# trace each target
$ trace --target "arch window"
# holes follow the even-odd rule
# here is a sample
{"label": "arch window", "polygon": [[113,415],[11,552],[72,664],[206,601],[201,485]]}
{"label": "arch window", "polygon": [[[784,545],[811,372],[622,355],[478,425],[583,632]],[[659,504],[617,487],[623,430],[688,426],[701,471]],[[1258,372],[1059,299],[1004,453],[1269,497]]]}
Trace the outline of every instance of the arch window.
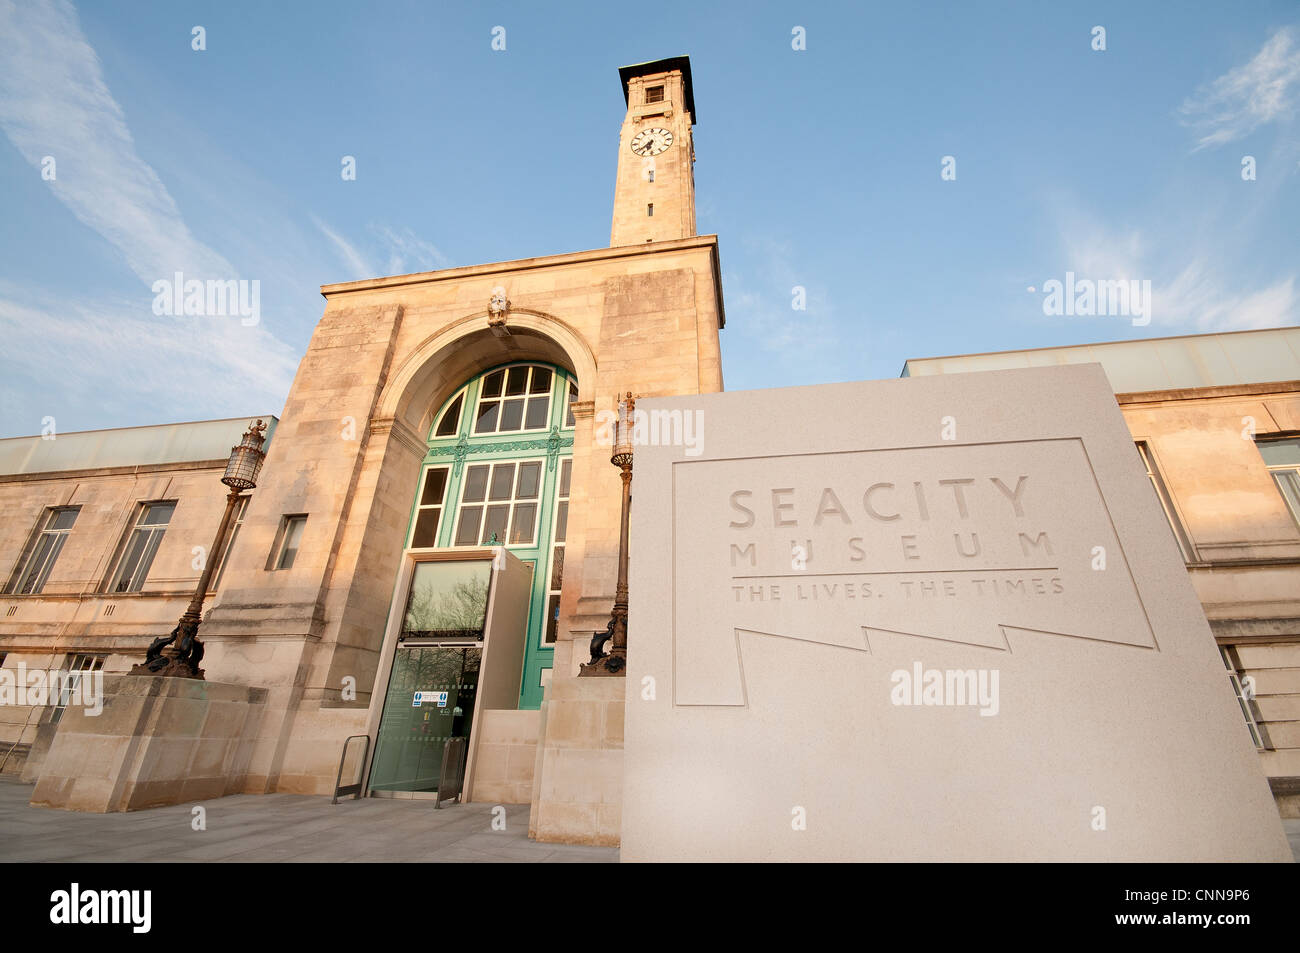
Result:
{"label": "arch window", "polygon": [[578,393],[578,389],[576,381],[570,380],[566,402],[564,428],[573,428],[575,425],[575,418],[573,408],[573,404],[577,401]]}
{"label": "arch window", "polygon": [[546,429],[549,420],[553,373],[550,368],[538,365],[518,365],[490,372],[483,379],[473,430],[475,436]]}
{"label": "arch window", "polygon": [[540,705],[544,672],[551,667],[554,644],[559,634],[559,599],[563,583],[565,544],[568,534],[574,429],[573,403],[578,399],[578,385],[570,373],[561,367],[534,361],[501,365],[480,372],[455,389],[437,413],[427,434],[427,451],[418,486],[414,488],[406,545],[412,549],[501,546],[530,568],[534,579],[528,595],[528,638],[520,689],[521,707]]}
{"label": "arch window", "polygon": [[435,425],[433,436],[439,438],[456,436],[459,432],[463,405],[465,398],[465,392],[461,391],[442,413]]}

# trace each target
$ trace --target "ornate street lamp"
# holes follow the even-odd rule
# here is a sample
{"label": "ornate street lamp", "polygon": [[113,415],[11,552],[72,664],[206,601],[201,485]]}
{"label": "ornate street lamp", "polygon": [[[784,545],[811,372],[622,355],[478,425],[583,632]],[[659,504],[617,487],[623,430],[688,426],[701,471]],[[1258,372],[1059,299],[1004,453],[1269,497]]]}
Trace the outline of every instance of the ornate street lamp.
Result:
{"label": "ornate street lamp", "polygon": [[[244,433],[239,445],[233,447],[221,482],[230,488],[224,513],[194,594],[187,609],[170,635],[156,639],[147,650],[145,663],[134,666],[130,673],[203,679],[203,673],[199,666],[205,650],[197,638],[203,603],[235,510],[245,491],[253,489],[265,458],[263,448],[266,426],[260,418]],[[175,646],[170,656],[163,654],[164,648],[174,642]]]}
{"label": "ornate street lamp", "polygon": [[[635,402],[630,391],[625,398],[619,401],[617,421],[611,463],[620,469],[622,482],[622,504],[617,588],[610,621],[605,631],[595,633],[591,643],[591,660],[580,667],[579,676],[626,676],[628,593],[629,527],[633,460],[633,430]],[[609,654],[605,654],[603,648],[606,642],[611,642]]]}

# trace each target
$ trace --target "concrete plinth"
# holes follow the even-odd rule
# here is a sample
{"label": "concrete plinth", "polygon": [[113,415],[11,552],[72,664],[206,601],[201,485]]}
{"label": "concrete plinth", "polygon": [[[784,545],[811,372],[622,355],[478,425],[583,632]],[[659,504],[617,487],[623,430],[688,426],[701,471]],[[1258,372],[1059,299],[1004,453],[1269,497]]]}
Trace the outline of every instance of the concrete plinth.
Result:
{"label": "concrete plinth", "polygon": [[485,710],[477,728],[478,736],[474,786],[466,800],[504,804],[530,804],[533,788],[540,716],[537,710]]}
{"label": "concrete plinth", "polygon": [[30,803],[35,806],[100,813],[135,810],[219,797],[240,790],[256,730],[267,694],[265,689],[188,679],[127,675],[105,678],[103,708],[101,713],[69,705],[43,763]]}
{"label": "concrete plinth", "polygon": [[554,677],[548,689],[542,711],[537,765],[535,773],[529,836],[539,841],[616,847],[620,842],[623,771],[623,740],[626,679],[617,677]]}

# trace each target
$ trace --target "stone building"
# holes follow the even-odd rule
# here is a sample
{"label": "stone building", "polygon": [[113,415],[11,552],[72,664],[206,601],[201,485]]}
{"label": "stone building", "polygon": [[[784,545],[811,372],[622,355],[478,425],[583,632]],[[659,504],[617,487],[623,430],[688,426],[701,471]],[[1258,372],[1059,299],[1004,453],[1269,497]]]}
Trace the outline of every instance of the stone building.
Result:
{"label": "stone building", "polygon": [[[223,489],[218,481],[230,450],[249,421],[237,419],[0,439],[0,567],[4,610],[0,614],[0,664],[9,669],[124,672],[141,658],[141,646],[173,627],[192,596],[223,508]],[[0,771],[33,780],[65,707],[56,696],[47,704],[0,704]],[[224,586],[230,544],[217,557],[214,591]],[[238,545],[244,513],[240,508],[229,540]],[[263,414],[272,439],[277,418]]]}
{"label": "stone building", "polygon": [[[641,397],[711,393],[723,389],[719,333],[725,325],[717,237],[696,235],[692,130],[696,117],[689,62],[683,56],[620,69],[625,100],[609,248],[323,286],[325,306],[282,411],[271,422],[265,466],[239,517],[204,611],[206,690],[121,704],[113,726],[94,722],[52,699],[46,704],[0,706],[1,769],[37,783],[33,803],[92,810],[119,810],[239,792],[331,793],[347,737],[366,735],[370,758],[354,744],[342,771],[376,795],[427,797],[451,757],[461,758],[471,800],[532,804],[530,832],[540,839],[617,844],[620,830],[624,679],[575,677],[592,635],[609,621],[617,573],[621,497],[604,418],[626,391]],[[1186,552],[1189,568],[1243,699],[1243,707],[1279,796],[1300,774],[1300,457],[1300,331],[1293,329],[910,361],[904,375],[1101,360]],[[250,419],[0,440],[0,607],[0,666],[126,672],[177,620],[196,584],[224,503],[220,469]],[[168,733],[168,721],[199,726],[183,737]]]}
{"label": "stone building", "polygon": [[[550,766],[537,753],[543,688],[574,676],[594,630],[605,628],[613,601],[619,536],[619,478],[600,439],[600,409],[613,409],[622,392],[645,396],[710,392],[722,389],[719,333],[724,323],[717,239],[696,234],[692,132],[695,116],[690,62],[681,56],[619,70],[627,107],[619,143],[610,248],[324,286],[325,309],[297,373],[202,626],[207,680],[265,688],[236,745],[205,772],[229,775],[222,791],[327,793],[333,785],[344,737],[366,731],[372,700],[382,700],[392,658],[381,658],[387,622],[409,599],[394,584],[434,549],[474,555],[502,548],[531,573],[521,679],[511,706],[475,714],[476,796],[530,801],[536,762],[553,774],[552,792],[573,819],[603,813],[604,842],[617,837],[616,795],[585,801],[589,768],[617,786],[622,719],[610,684],[573,731],[563,702],[551,724],[559,746],[593,747],[582,764],[554,753]],[[222,507],[218,445],[238,442],[237,424],[212,422],[171,429],[220,436],[195,452],[162,454],[136,429],[108,461],[91,453],[75,472],[12,467],[0,487],[8,496],[0,556],[12,574],[0,637],[5,664],[56,665],[90,655],[109,672],[126,670],[153,637],[170,630],[199,571],[185,572],[186,554],[216,527]],[[160,538],[155,564],[125,607],[112,589],[123,527],[163,517],[176,514]],[[33,746],[41,719],[12,708],[1,738],[20,760]],[[50,532],[65,533],[43,585],[26,585],[32,553]],[[114,432],[59,436],[53,443],[117,444]],[[194,762],[179,754],[172,775],[194,775]],[[66,530],[61,524],[78,504],[86,511]],[[41,771],[37,744],[27,776]],[[573,766],[573,784],[556,780]]]}

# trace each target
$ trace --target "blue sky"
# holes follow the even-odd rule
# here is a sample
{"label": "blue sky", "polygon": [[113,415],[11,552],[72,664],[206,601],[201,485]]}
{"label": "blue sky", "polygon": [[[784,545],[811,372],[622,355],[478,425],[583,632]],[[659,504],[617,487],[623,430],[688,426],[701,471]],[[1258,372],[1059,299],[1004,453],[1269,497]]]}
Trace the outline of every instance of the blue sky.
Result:
{"label": "blue sky", "polygon": [[[323,306],[321,283],[603,247],[608,241],[622,100],[618,66],[683,53],[691,57],[695,83],[698,231],[719,234],[728,320],[722,339],[727,389],[897,376],[905,358],[1298,323],[1300,316],[1300,127],[1300,8],[1294,3],[656,4],[133,2],[0,1],[0,436],[37,433],[48,415],[62,431],[278,412]],[[1154,320],[1142,328],[1121,317],[1046,317],[1037,288],[1069,271],[1096,279],[1150,279]],[[260,323],[154,315],[151,283],[174,273],[261,281]],[[341,179],[341,156],[356,156],[356,181]],[[791,309],[793,286],[807,288],[807,310]],[[956,158],[956,180],[940,179],[944,155]],[[791,49],[792,27],[806,28],[807,49]],[[206,50],[190,48],[195,24],[206,28]],[[496,25],[506,27],[506,51],[491,50]],[[1106,50],[1091,49],[1096,25],[1106,28]],[[1242,180],[1245,155],[1255,157],[1256,180]],[[56,158],[54,181],[41,176],[46,155]]]}

